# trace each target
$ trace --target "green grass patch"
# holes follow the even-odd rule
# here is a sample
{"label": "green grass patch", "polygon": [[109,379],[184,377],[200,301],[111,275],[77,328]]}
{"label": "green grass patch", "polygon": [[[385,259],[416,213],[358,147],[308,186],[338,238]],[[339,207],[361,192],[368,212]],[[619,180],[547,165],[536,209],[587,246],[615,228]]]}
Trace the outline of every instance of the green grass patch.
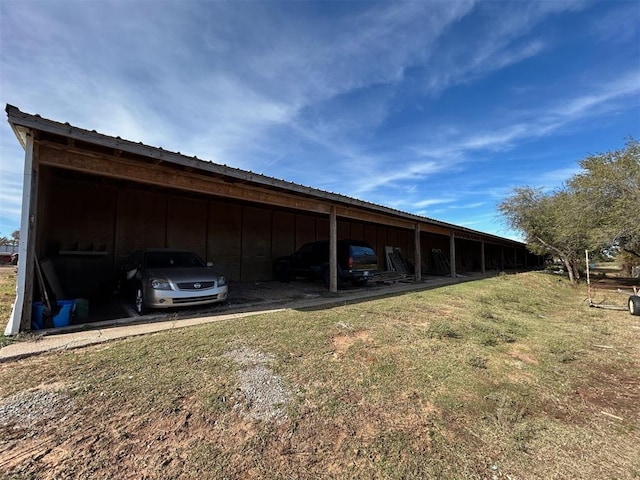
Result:
{"label": "green grass patch", "polygon": [[0,348],[4,347],[12,342],[11,338],[4,336],[3,332],[6,324],[10,316],[16,292],[16,286],[17,274],[14,266],[2,266],[0,269]]}
{"label": "green grass patch", "polygon": [[[628,314],[587,308],[582,293],[552,275],[532,273],[492,278],[322,310],[277,312],[119,341],[85,349],[39,356],[0,367],[1,398],[50,385],[72,396],[68,408],[34,430],[2,430],[14,444],[32,448],[58,445],[55,458],[47,453],[12,467],[10,474],[34,479],[48,471],[52,476],[121,478],[138,471],[150,478],[366,478],[378,479],[473,478],[601,478],[603,470],[612,478],[630,479],[639,474],[637,460],[640,362],[637,353],[637,337]],[[275,420],[250,416],[277,385],[287,390],[288,398],[275,405],[286,413]],[[227,355],[235,351],[249,352],[254,360],[243,363]],[[258,382],[249,389],[240,383],[254,373]],[[594,348],[593,344],[606,344],[610,349]]]}

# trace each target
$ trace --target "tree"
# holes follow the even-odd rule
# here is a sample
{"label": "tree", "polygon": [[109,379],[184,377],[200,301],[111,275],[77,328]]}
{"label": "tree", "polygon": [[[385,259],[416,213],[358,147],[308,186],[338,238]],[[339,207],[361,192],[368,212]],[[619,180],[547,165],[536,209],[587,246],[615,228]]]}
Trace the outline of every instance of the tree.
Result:
{"label": "tree", "polygon": [[537,254],[551,254],[561,259],[566,267],[573,284],[579,279],[579,268],[585,250],[596,252],[621,250],[640,259],[640,142],[630,139],[622,150],[595,155],[591,155],[580,161],[581,171],[570,179],[561,189],[545,195],[541,190],[528,187],[516,188],[498,207],[510,227],[524,234],[530,250]]}
{"label": "tree", "polygon": [[584,233],[584,221],[575,213],[578,208],[578,199],[570,190],[563,189],[546,196],[541,189],[534,189],[529,187],[515,188],[513,194],[501,202],[498,208],[506,219],[511,228],[521,231],[525,235],[529,250],[535,254],[542,255],[551,254],[559,259],[564,263],[572,283],[576,283],[579,278],[579,269],[582,259],[581,253],[587,244],[587,239]]}
{"label": "tree", "polygon": [[612,245],[640,259],[640,142],[630,139],[621,150],[590,156],[579,162],[583,170],[568,181],[568,186],[579,195],[583,208],[583,213],[593,221],[594,228],[590,229],[590,250],[598,250]]}
{"label": "tree", "polygon": [[0,245],[7,245],[11,246],[18,245],[19,243],[19,230],[15,230],[11,235],[10,237],[0,235]]}

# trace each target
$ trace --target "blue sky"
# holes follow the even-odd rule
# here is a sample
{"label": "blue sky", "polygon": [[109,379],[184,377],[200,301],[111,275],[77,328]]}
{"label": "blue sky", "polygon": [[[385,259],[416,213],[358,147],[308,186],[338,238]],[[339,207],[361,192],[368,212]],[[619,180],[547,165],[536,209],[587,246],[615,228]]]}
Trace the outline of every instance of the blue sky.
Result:
{"label": "blue sky", "polygon": [[[24,111],[91,130],[225,164],[498,235],[518,238],[500,220],[495,207],[516,185],[556,189],[578,169],[578,161],[587,155],[622,148],[628,137],[640,138],[640,3],[636,1],[421,1],[417,2],[321,1],[69,1],[1,0],[0,5],[0,104],[10,103]],[[0,236],[19,228],[24,153],[5,119],[0,126]]]}

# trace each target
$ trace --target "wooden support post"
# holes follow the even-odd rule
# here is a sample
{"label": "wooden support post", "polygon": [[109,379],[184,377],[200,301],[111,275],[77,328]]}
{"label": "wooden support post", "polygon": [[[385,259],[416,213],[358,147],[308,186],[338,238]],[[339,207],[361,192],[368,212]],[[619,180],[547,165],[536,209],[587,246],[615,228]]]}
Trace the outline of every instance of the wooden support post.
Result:
{"label": "wooden support post", "polygon": [[450,273],[452,278],[456,278],[456,255],[455,238],[455,234],[452,230],[450,233]]}
{"label": "wooden support post", "polygon": [[421,281],[421,244],[420,223],[416,223],[414,231],[414,265],[415,281],[417,282]]}
{"label": "wooden support post", "polygon": [[485,243],[483,238],[481,241],[481,250],[480,254],[481,260],[480,259],[481,265],[481,273],[484,274],[486,273],[485,251]]}
{"label": "wooden support post", "polygon": [[27,134],[26,139],[21,222],[16,296],[10,317],[5,329],[5,335],[14,335],[22,331],[30,329],[33,292],[34,269],[36,237],[36,216],[38,177],[38,160],[34,145],[34,140],[32,134]]}
{"label": "wooden support post", "polygon": [[517,251],[517,247],[514,246],[514,269],[518,270],[517,269],[518,265],[518,258]]}
{"label": "wooden support post", "polygon": [[329,271],[329,291],[333,293],[338,293],[337,270],[337,222],[336,207],[332,205],[330,210],[329,233],[330,260]]}
{"label": "wooden support post", "polygon": [[504,246],[502,245],[500,246],[501,252],[501,271],[504,271],[505,269],[505,261],[504,250]]}

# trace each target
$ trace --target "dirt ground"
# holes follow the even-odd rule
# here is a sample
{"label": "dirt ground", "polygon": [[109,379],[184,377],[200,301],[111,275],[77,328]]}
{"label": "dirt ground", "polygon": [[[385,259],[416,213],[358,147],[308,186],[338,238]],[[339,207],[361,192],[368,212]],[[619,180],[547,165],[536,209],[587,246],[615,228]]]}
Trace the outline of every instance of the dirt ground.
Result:
{"label": "dirt ground", "polygon": [[640,278],[631,278],[624,276],[622,271],[617,267],[606,264],[597,264],[591,269],[590,276],[590,285],[587,290],[593,305],[604,308],[626,310],[628,297],[634,294],[634,287],[636,292],[640,293]]}
{"label": "dirt ground", "polygon": [[[31,372],[32,378],[45,379],[41,385],[22,389],[19,377],[0,403],[0,479],[116,478],[123,479],[221,478],[248,479],[268,478],[269,468],[281,473],[278,478],[356,478],[341,460],[348,459],[354,470],[379,459],[373,448],[378,438],[386,449],[400,438],[410,439],[404,447],[418,459],[448,455],[455,444],[465,443],[469,458],[476,458],[477,472],[446,472],[437,478],[523,479],[528,478],[636,478],[640,473],[637,451],[629,453],[629,437],[638,435],[633,419],[640,418],[640,377],[636,376],[638,350],[631,344],[639,328],[628,314],[597,323],[595,317],[580,325],[603,338],[588,342],[589,350],[567,355],[564,349],[574,352],[571,345],[552,345],[551,353],[558,358],[550,378],[573,379],[566,396],[549,395],[543,404],[544,427],[533,423],[517,431],[534,412],[523,410],[509,397],[487,395],[482,402],[496,405],[477,418],[465,417],[460,406],[448,412],[430,402],[425,393],[398,388],[398,405],[407,408],[392,412],[364,399],[353,387],[339,390],[335,402],[352,407],[357,418],[319,411],[316,397],[300,404],[295,422],[284,413],[291,399],[305,394],[296,384],[286,384],[279,376],[273,356],[253,347],[225,349],[221,357],[234,362],[235,370],[211,383],[237,385],[207,399],[181,387],[181,379],[160,404],[145,391],[137,395],[149,399],[150,409],[143,414],[125,406],[126,391],[101,385],[89,375],[81,382],[66,380],[80,371],[70,356],[85,358],[92,363],[95,375],[108,382],[119,375],[118,386],[136,382],[136,372],[112,371],[113,363],[89,360],[94,353],[116,350],[113,346],[101,345],[45,357],[55,362],[48,366],[34,358],[0,365],[0,376],[7,378],[12,369]],[[363,324],[369,328],[345,328],[344,318],[327,330],[332,336],[321,348],[323,361],[335,366],[352,363],[362,370],[376,369],[386,353],[375,330],[388,322],[396,336],[408,335],[406,312],[395,306],[380,325]],[[229,309],[279,303],[287,299],[315,298],[328,294],[320,282],[295,281],[289,284],[270,282],[236,285]],[[504,465],[492,461],[485,467],[486,457],[500,455],[482,448],[507,449],[504,443],[478,442],[475,424],[467,426],[468,421],[484,422],[493,415],[497,437],[516,429],[520,457],[531,456],[531,476],[508,474]],[[514,385],[537,384],[533,373],[550,361],[546,352],[515,341],[507,347],[507,358],[514,360]],[[220,361],[206,355],[211,349],[200,346],[204,350],[166,360],[168,366],[200,373]],[[585,433],[584,444],[559,445],[567,439],[553,429],[567,426]],[[598,446],[610,456],[610,471],[588,467],[600,454]],[[564,455],[582,469],[574,476],[561,461],[545,459],[548,454]],[[452,349],[459,340],[438,339],[432,341],[434,359],[442,342]],[[537,451],[533,436],[558,438],[558,445],[550,441]],[[149,362],[162,362],[155,351],[164,345],[153,342],[148,351]],[[63,379],[51,373],[52,364],[69,371]],[[288,350],[292,358],[280,362],[299,362],[302,355],[298,350]],[[385,283],[371,285],[364,290],[384,292]],[[411,465],[411,454],[404,453],[399,465]],[[558,464],[558,470],[541,470],[545,462]],[[321,388],[319,376],[307,389]],[[600,363],[600,357],[613,356],[611,363]],[[487,374],[486,366],[478,368],[478,377]],[[622,471],[619,465],[636,468],[634,472]],[[591,315],[595,309],[580,310],[582,316]],[[356,319],[377,313],[361,311]],[[446,449],[437,446],[446,437]],[[624,343],[617,336],[626,331]],[[363,290],[349,288],[346,293]]]}

